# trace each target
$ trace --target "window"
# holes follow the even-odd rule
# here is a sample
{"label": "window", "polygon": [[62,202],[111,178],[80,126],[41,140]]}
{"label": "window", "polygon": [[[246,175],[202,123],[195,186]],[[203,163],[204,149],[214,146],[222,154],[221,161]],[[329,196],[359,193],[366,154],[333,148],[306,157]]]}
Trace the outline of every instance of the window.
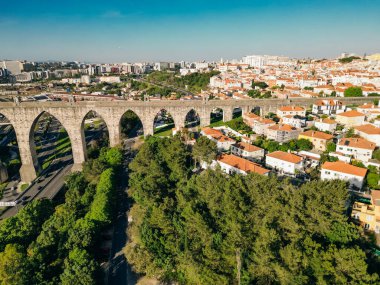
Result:
{"label": "window", "polygon": [[367,215],[366,217],[366,221],[372,221],[373,220],[373,216],[371,215]]}

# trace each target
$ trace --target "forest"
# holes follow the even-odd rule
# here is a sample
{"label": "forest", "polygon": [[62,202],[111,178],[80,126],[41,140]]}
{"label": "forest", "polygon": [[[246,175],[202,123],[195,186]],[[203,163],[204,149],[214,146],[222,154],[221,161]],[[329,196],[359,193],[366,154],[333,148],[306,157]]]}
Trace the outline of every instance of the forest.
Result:
{"label": "forest", "polygon": [[129,194],[135,202],[129,213],[133,220],[128,229],[129,241],[125,249],[125,255],[135,271],[160,280],[182,284],[379,284],[380,263],[378,258],[372,254],[371,245],[361,229],[349,220],[346,208],[348,196],[346,184],[341,181],[312,181],[299,186],[293,185],[290,180],[253,174],[228,176],[219,169],[201,171],[194,169],[194,161],[214,159],[212,144],[201,138],[191,150],[177,137],[160,139],[152,137],[145,142],[130,166],[130,185]]}
{"label": "forest", "polygon": [[53,201],[46,199],[33,201],[20,210],[18,214],[3,221],[0,225],[0,284],[68,284],[80,284],[87,285],[101,283],[102,277],[100,268],[101,254],[99,247],[102,232],[114,219],[114,211],[117,205],[116,193],[120,174],[120,169],[123,157],[121,151],[115,148],[102,148],[98,159],[91,159],[85,163],[83,172],[76,172],[66,177],[66,191],[62,201]]}

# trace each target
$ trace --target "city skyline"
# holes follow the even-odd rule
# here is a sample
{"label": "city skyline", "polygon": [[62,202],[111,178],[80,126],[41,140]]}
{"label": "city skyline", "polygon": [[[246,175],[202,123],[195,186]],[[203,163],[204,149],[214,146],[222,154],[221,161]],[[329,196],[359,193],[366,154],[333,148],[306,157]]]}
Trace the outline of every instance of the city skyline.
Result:
{"label": "city skyline", "polygon": [[0,57],[4,59],[25,59],[34,61],[55,60],[59,61],[116,62],[200,60],[240,59],[243,55],[256,54],[282,55],[297,58],[333,58],[345,51],[355,53],[359,55],[376,53],[380,44],[380,39],[375,30],[380,24],[380,20],[377,16],[380,11],[380,5],[372,1],[361,1],[359,8],[356,1],[315,1],[311,3],[301,3],[292,0],[284,1],[274,0],[270,1],[241,1],[237,4],[226,1],[182,1],[178,4],[171,1],[162,1],[158,3],[151,1],[128,2],[112,1],[104,5],[97,1],[76,3],[72,1],[65,2],[65,6],[41,0],[39,5],[25,1],[19,1],[16,5],[9,2],[3,4],[0,14],[0,27],[5,40],[0,47]]}

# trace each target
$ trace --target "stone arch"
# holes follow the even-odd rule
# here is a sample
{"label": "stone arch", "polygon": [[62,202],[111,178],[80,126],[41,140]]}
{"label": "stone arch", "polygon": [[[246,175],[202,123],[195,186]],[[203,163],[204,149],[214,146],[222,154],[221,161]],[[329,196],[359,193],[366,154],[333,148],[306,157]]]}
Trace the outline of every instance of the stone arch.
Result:
{"label": "stone arch", "polygon": [[91,158],[95,158],[98,153],[95,148],[97,147],[98,149],[105,146],[109,146],[109,128],[106,121],[104,119],[97,111],[91,110],[86,113],[81,122],[80,130],[84,156],[87,160],[89,154]]}
{"label": "stone arch", "polygon": [[144,135],[145,135],[145,130],[146,124],[142,121],[140,116],[139,116],[135,110],[129,109],[123,113],[119,121],[119,126],[118,126],[121,137],[125,139],[126,138],[133,138],[137,136]]}
{"label": "stone arch", "polygon": [[175,119],[167,109],[163,108],[156,113],[156,114],[153,120],[153,126],[154,130],[153,133],[158,135],[167,136],[172,134],[172,129],[177,126],[176,125]]}
{"label": "stone arch", "polygon": [[210,116],[210,123],[216,123],[220,121],[223,121],[224,115],[224,110],[221,108],[217,107],[212,109],[209,116]]}
{"label": "stone arch", "polygon": [[[68,129],[63,122],[49,111],[43,111],[34,118],[29,131],[29,144],[31,155],[33,165],[37,173],[45,169],[57,158],[64,158],[66,162],[72,161],[73,152],[72,149],[72,137]],[[39,135],[40,140],[38,144],[36,144],[36,139],[35,135],[37,130]],[[46,138],[42,135],[45,131],[49,133]],[[45,122],[40,122],[40,119],[46,116]],[[63,129],[65,131],[61,131],[62,129],[57,127],[57,122]],[[54,134],[49,134],[50,130],[53,130]],[[67,154],[71,152],[71,155]]]}
{"label": "stone arch", "polygon": [[0,115],[0,145],[1,155],[0,160],[2,167],[6,167],[6,171],[1,170],[0,179],[0,183],[4,182],[15,176],[19,175],[19,170],[21,166],[21,159],[19,151],[18,139],[15,127],[6,115],[1,110]]}
{"label": "stone arch", "polygon": [[243,107],[238,106],[234,106],[232,109],[232,119],[237,118],[242,116],[243,112]]}
{"label": "stone arch", "polygon": [[185,117],[184,126],[187,128],[192,128],[200,126],[201,117],[199,113],[195,108],[191,108],[186,114]]}

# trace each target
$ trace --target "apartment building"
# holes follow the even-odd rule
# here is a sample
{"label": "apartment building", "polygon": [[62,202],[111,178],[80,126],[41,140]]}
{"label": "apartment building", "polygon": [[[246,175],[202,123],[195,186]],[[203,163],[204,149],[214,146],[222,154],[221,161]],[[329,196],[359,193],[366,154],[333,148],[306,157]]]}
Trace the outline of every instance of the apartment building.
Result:
{"label": "apartment building", "polygon": [[327,116],[335,115],[341,113],[342,113],[346,110],[346,106],[341,101],[337,100],[325,99],[327,100],[318,100],[312,107],[312,113],[318,115],[329,115]]}
{"label": "apartment building", "polygon": [[331,180],[338,179],[343,180],[349,182],[350,187],[355,187],[361,189],[364,183],[364,181],[367,171],[367,169],[351,165],[340,161],[334,162],[326,162],[322,165],[321,170],[321,180]]}
{"label": "apartment building", "polygon": [[373,151],[374,151],[376,147],[375,143],[373,143],[363,138],[342,138],[338,143],[336,151],[347,156],[352,156],[354,159],[359,160],[364,162],[368,162],[372,157]]}
{"label": "apartment building", "polygon": [[327,149],[327,144],[332,141],[333,137],[332,135],[323,132],[317,131],[309,130],[307,131],[299,134],[298,139],[304,139],[308,140],[312,143],[315,150],[324,151]]}
{"label": "apartment building", "polygon": [[369,204],[357,201],[353,205],[351,217],[359,221],[359,222],[366,230],[373,231],[378,234],[380,233],[380,190],[371,190],[371,203]]}
{"label": "apartment building", "polygon": [[278,125],[274,125],[267,128],[267,132],[266,134],[268,139],[271,139],[276,141],[280,143],[285,142],[287,142],[293,139],[297,139],[302,130],[285,124],[276,124]]}

